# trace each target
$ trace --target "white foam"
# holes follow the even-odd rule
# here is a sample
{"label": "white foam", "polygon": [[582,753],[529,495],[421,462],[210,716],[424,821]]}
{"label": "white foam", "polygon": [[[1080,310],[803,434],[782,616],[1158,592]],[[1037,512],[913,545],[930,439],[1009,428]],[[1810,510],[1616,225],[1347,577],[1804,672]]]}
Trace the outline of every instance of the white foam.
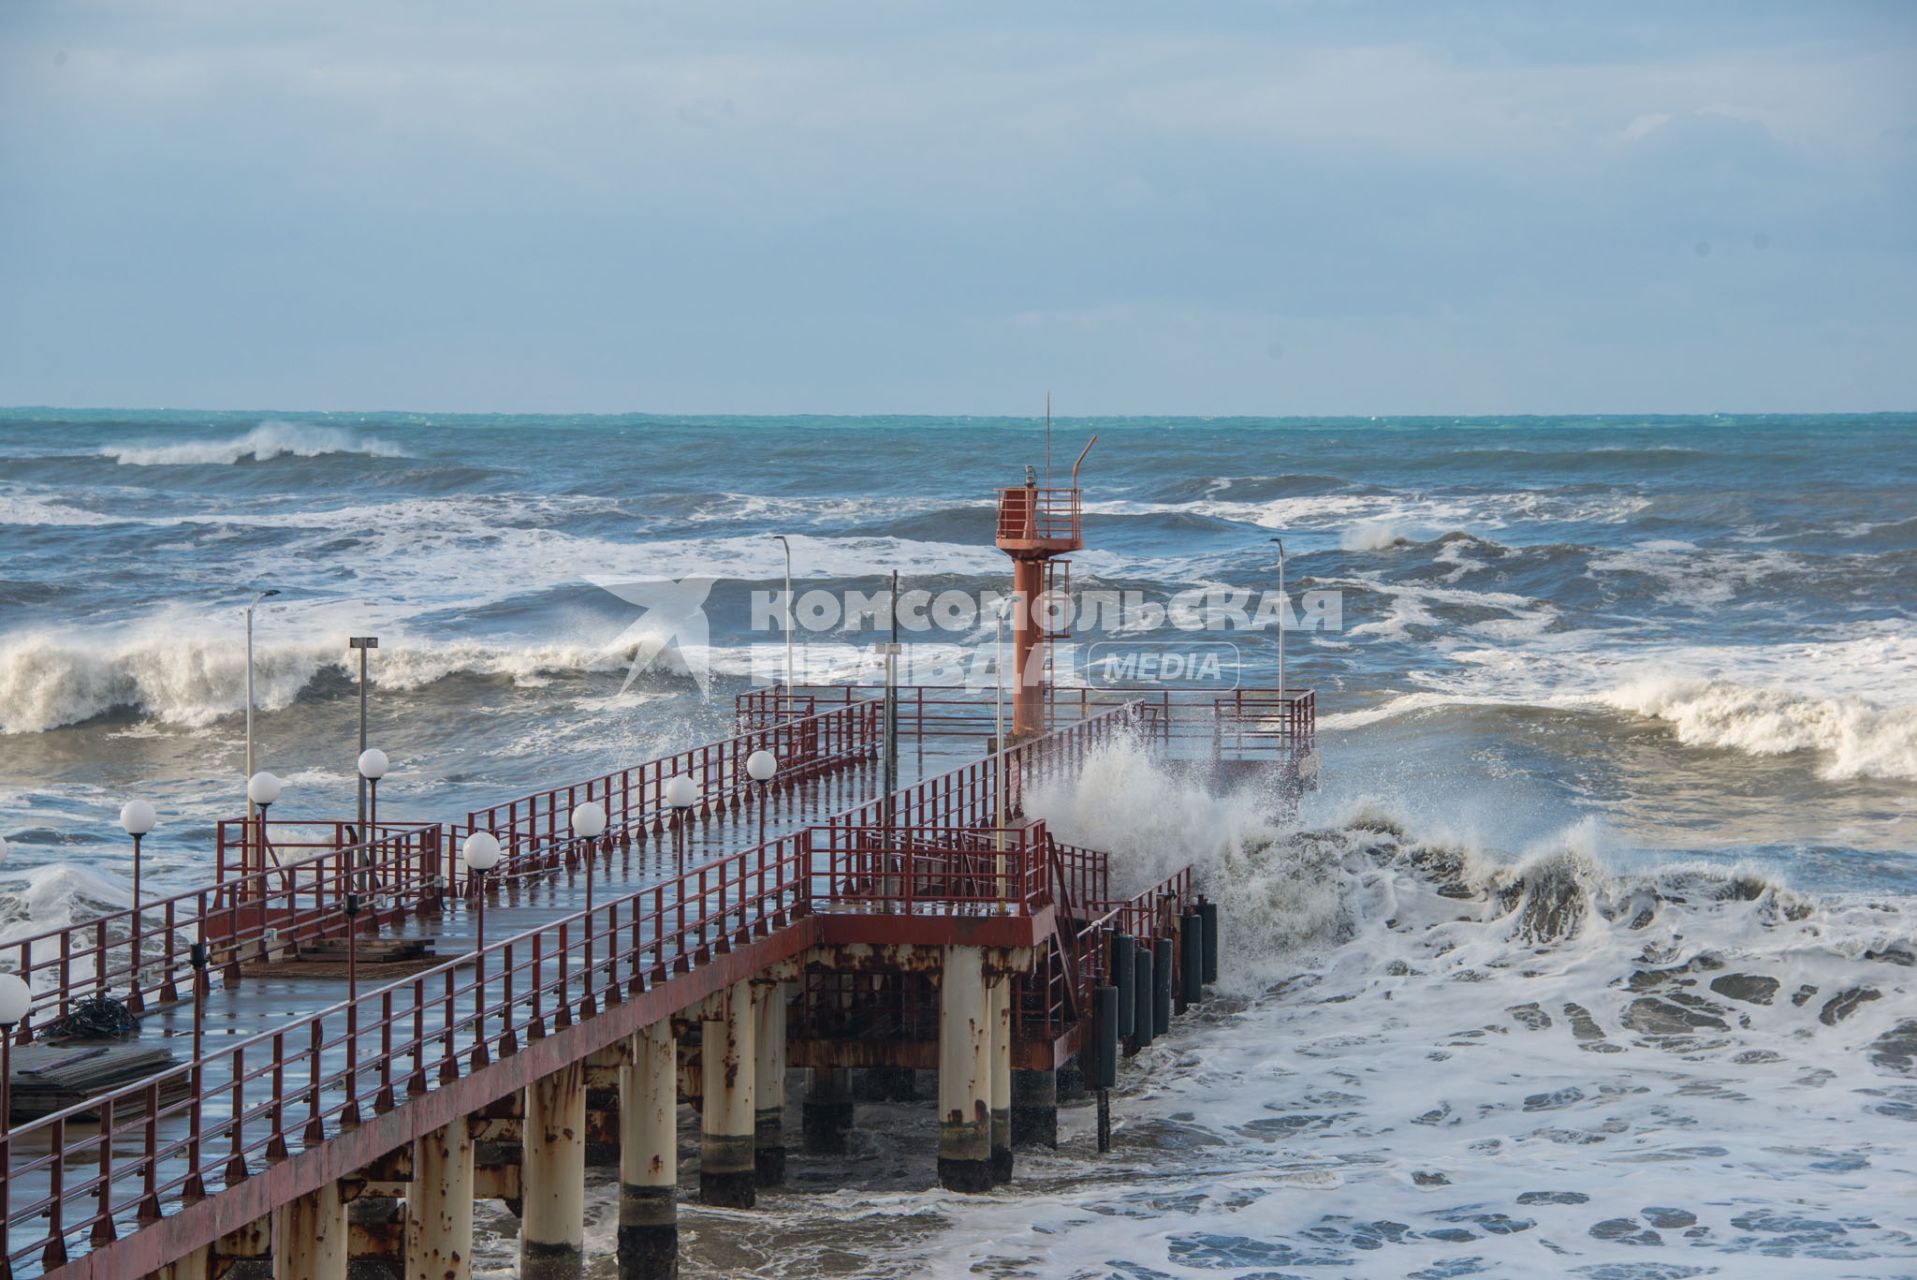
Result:
{"label": "white foam", "polygon": [[1788,688],[1756,688],[1726,680],[1654,675],[1636,679],[1600,695],[1603,704],[1671,723],[1679,740],[1690,745],[1737,749],[1755,755],[1780,755],[1813,750],[1826,756],[1819,774],[1832,779],[1867,777],[1917,779],[1917,706],[1883,707],[1857,697],[1819,697]]}
{"label": "white foam", "polygon": [[120,523],[116,518],[36,495],[0,494],[0,525],[31,526],[93,526]]}
{"label": "white foam", "polygon": [[99,452],[125,466],[227,465],[249,460],[262,463],[283,456],[308,458],[331,454],[352,454],[388,458],[408,456],[396,446],[369,437],[363,438],[338,428],[268,419],[241,436],[218,440],[196,440],[167,444],[107,445]]}

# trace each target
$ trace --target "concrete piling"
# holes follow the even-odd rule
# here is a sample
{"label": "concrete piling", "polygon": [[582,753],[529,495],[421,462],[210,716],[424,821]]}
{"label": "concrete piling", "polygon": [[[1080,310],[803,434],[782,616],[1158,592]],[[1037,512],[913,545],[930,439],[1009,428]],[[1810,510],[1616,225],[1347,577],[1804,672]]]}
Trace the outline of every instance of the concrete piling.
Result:
{"label": "concrete piling", "polygon": [[1057,1146],[1058,1102],[1057,1072],[1047,1070],[1012,1070],[1011,1075],[1010,1131],[1013,1146]]}
{"label": "concrete piling", "polygon": [[519,1256],[521,1280],[578,1280],[583,1270],[586,1103],[585,1064],[582,1059],[550,1074],[526,1088],[521,1169],[522,1213]]}
{"label": "concrete piling", "polygon": [[943,949],[943,970],[940,991],[940,1041],[938,1170],[941,1185],[954,1191],[986,1191],[992,1186],[990,1116],[991,1024],[980,947],[948,946]]}
{"label": "concrete piling", "polygon": [[617,1245],[620,1280],[671,1280],[678,1275],[678,1232],[676,1206],[677,1162],[677,1045],[670,1019],[664,1019],[630,1038],[620,1076],[620,1201]]}
{"label": "concrete piling", "polygon": [[405,1237],[405,1273],[408,1280],[467,1280],[471,1272],[475,1186],[475,1147],[467,1121],[462,1117],[414,1142],[413,1178],[409,1185]]}
{"label": "concrete piling", "polygon": [[220,1237],[208,1251],[208,1275],[211,1280],[249,1280],[274,1274],[273,1253],[276,1214],[268,1214]]}
{"label": "concrete piling", "polygon": [[847,1136],[854,1125],[854,1104],[852,1098],[851,1072],[845,1068],[812,1068],[809,1073],[806,1095],[802,1105],[802,1129],[804,1149],[808,1154],[825,1155],[843,1154],[847,1149]]}
{"label": "concrete piling", "polygon": [[755,1021],[749,982],[738,982],[713,1000],[717,1011],[706,1016],[702,1028],[702,1143],[700,1193],[703,1203],[748,1209],[756,1203],[755,1131]]}
{"label": "concrete piling", "polygon": [[990,1118],[990,1158],[993,1182],[999,1184],[1010,1183],[1014,1163],[1011,1134],[1011,1033],[1012,1029],[1011,982],[1008,976],[998,974],[989,979],[988,988],[991,1023]]}
{"label": "concrete piling", "polygon": [[294,1198],[275,1210],[274,1280],[346,1280],[348,1261],[348,1227],[346,1206],[336,1182],[328,1182],[315,1190]]}
{"label": "concrete piling", "polygon": [[758,1187],[776,1187],[784,1184],[786,1157],[783,1132],[786,1065],[786,1000],[783,982],[753,982],[756,1021],[754,1038],[755,1114],[755,1174]]}

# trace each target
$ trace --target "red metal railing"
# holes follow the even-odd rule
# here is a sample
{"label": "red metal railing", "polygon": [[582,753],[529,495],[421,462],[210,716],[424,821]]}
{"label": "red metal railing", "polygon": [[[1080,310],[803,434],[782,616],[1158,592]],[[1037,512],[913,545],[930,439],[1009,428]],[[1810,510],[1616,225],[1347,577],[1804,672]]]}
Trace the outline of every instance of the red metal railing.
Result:
{"label": "red metal railing", "polygon": [[[874,757],[880,742],[879,707],[863,700],[799,718],[780,717],[716,742],[708,743],[592,779],[571,783],[470,812],[450,833],[455,846],[471,831],[490,831],[499,838],[505,857],[491,878],[544,871],[556,865],[571,846],[570,813],[578,804],[594,800],[607,806],[606,841],[622,841],[664,831],[675,815],[665,800],[665,783],[681,773],[693,779],[699,798],[693,813],[703,815],[732,808],[747,800],[756,787],[745,770],[746,760],[754,750],[770,750],[780,761],[775,784],[783,786]],[[464,889],[463,868],[454,868],[455,886]]]}
{"label": "red metal railing", "polygon": [[[1047,723],[1057,728],[1121,705],[1136,705],[1141,736],[1160,749],[1279,760],[1315,749],[1316,708],[1314,691],[1290,688],[1282,696],[1270,689],[1244,689],[1221,695],[1210,689],[1163,686],[1048,685],[1046,691]],[[944,686],[906,685],[896,689],[900,738],[922,738],[946,736],[990,738],[995,732],[994,690]],[[822,706],[847,705],[883,699],[883,685],[802,685],[799,696]],[[774,692],[763,689],[739,696],[740,716],[760,714],[754,701]]]}
{"label": "red metal railing", "polygon": [[782,687],[752,690],[735,698],[736,727],[742,732],[762,728],[789,720],[808,718],[816,714],[816,698],[808,695],[794,694],[788,695]]}
{"label": "red metal railing", "polygon": [[1079,542],[1081,537],[1081,512],[1080,491],[1076,488],[1046,488],[1019,486],[999,490],[996,539],[1000,543],[1047,542]]}
{"label": "red metal railing", "polygon": [[306,940],[345,934],[347,893],[360,893],[367,912],[358,925],[363,930],[410,910],[436,909],[440,892],[441,832],[437,826],[394,827],[372,842],[338,848],[250,875],[230,874],[218,884],[143,902],[137,915],[131,907],[4,944],[18,959],[13,967],[35,991],[30,1012],[18,1027],[17,1040],[31,1040],[36,1024],[67,1015],[76,1000],[99,991],[124,1000],[137,1011],[153,1001],[171,1002],[191,979],[191,948],[198,941],[211,946],[209,968],[234,981],[241,961],[259,957],[270,928],[274,949],[293,947]]}
{"label": "red metal railing", "polygon": [[[1094,989],[1108,981],[1110,932],[1121,931],[1146,939],[1174,936],[1184,915],[1196,904],[1191,869],[1187,867],[1128,900],[1080,899],[1075,918],[1068,927],[1061,924],[1059,935],[1034,974],[1019,978],[1015,990],[1019,1014],[1018,1033],[1025,1037],[1055,1038],[1066,1033],[1088,1010]],[[1094,854],[1106,875],[1109,871],[1107,856]],[[1174,949],[1175,964],[1182,965],[1182,956]]]}
{"label": "red metal railing", "polygon": [[[220,881],[255,870],[254,845],[263,839],[270,865],[285,865],[322,853],[334,852],[363,843],[356,821],[343,819],[261,818],[221,819],[216,825],[215,858],[215,881]],[[406,819],[387,819],[369,825],[371,838],[436,824]]]}
{"label": "red metal railing", "polygon": [[[235,1044],[196,1050],[193,1060],[0,1134],[0,1167],[8,1170],[5,1260],[17,1275],[62,1265],[72,1254],[158,1220],[169,1204],[230,1189],[295,1151],[314,1148],[366,1117],[470,1074],[527,1043],[701,964],[732,944],[769,935],[805,917],[811,906],[803,832],[740,854],[727,855],[677,877],[496,943],[407,979],[388,984]],[[597,944],[590,967],[577,962],[588,937]]]}
{"label": "red metal railing", "polygon": [[[754,940],[769,938],[818,911],[960,915],[1008,908],[1030,915],[1050,904],[1061,923],[1041,972],[1019,982],[1020,1035],[1059,1034],[1077,1022],[1104,970],[1103,931],[1122,926],[1142,936],[1167,932],[1191,901],[1189,870],[1123,903],[1105,901],[1111,871],[1101,854],[1050,842],[1042,823],[1019,820],[1024,784],[1079,767],[1100,746],[1151,722],[1149,708],[1106,707],[1059,731],[858,806],[833,820],[730,855],[505,940],[240,1042],[205,1049],[196,1019],[192,1060],[0,1135],[0,1167],[8,1171],[0,1212],[8,1231],[4,1257],[19,1275],[154,1221],[172,1204],[232,1188],[294,1151],[318,1146],[365,1117],[486,1069],[499,1056]],[[352,849],[228,881],[209,893],[232,892],[229,900],[198,902],[194,919],[231,947],[264,936],[246,922],[249,901],[279,902],[287,929],[325,928],[347,888],[364,891],[367,868]],[[843,718],[849,742],[877,741],[872,703]],[[439,832],[426,828],[392,840],[419,839],[416,867],[439,866]],[[1005,853],[998,848],[996,782],[1005,788]],[[413,880],[388,884],[397,902]],[[544,793],[551,809],[565,802],[557,791]],[[168,921],[175,933],[187,926],[177,911]],[[228,911],[224,936],[211,922]]]}
{"label": "red metal railing", "polygon": [[841,908],[908,914],[928,910],[944,914],[979,912],[1032,915],[1050,902],[1052,885],[1046,863],[1046,838],[1042,822],[1005,830],[982,830],[978,828],[819,826],[808,832],[813,875],[822,877],[824,896]]}
{"label": "red metal railing", "polygon": [[1215,751],[1230,748],[1242,754],[1261,751],[1297,756],[1315,750],[1315,691],[1292,688],[1281,694],[1273,690],[1237,690],[1213,700]]}

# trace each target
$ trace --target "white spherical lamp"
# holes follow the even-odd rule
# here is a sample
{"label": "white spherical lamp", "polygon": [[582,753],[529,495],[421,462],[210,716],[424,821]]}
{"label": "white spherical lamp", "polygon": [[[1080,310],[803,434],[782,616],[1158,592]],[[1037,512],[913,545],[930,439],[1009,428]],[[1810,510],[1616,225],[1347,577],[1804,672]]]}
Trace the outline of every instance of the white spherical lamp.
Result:
{"label": "white spherical lamp", "polygon": [[501,859],[501,848],[497,839],[490,832],[473,832],[462,844],[462,856],[468,867],[474,871],[485,872],[496,866]]}
{"label": "white spherical lamp", "polygon": [[248,781],[247,790],[248,797],[255,805],[268,806],[278,801],[283,788],[281,780],[268,771],[261,771],[254,774]]}
{"label": "white spherical lamp", "polygon": [[664,792],[667,803],[677,809],[686,809],[691,807],[698,801],[698,793],[696,785],[690,775],[680,774],[674,776],[666,782]]}
{"label": "white spherical lamp", "polygon": [[124,830],[130,835],[143,836],[152,830],[157,821],[157,814],[152,805],[144,800],[134,799],[125,803],[120,811],[119,820]]}
{"label": "white spherical lamp", "polygon": [[360,775],[369,780],[376,781],[382,778],[389,769],[389,760],[386,754],[378,748],[369,748],[360,754],[357,760],[357,767]]}
{"label": "white spherical lamp", "polygon": [[0,1026],[10,1029],[21,1021],[27,1014],[31,1001],[31,994],[27,983],[14,973],[0,974]]}
{"label": "white spherical lamp", "polygon": [[607,817],[604,807],[596,802],[589,801],[576,806],[572,811],[570,817],[571,829],[576,836],[587,839],[594,839],[603,834],[607,826]]}
{"label": "white spherical lamp", "polygon": [[776,756],[768,750],[758,748],[749,755],[746,762],[746,769],[749,776],[755,783],[767,783],[777,771],[778,763]]}

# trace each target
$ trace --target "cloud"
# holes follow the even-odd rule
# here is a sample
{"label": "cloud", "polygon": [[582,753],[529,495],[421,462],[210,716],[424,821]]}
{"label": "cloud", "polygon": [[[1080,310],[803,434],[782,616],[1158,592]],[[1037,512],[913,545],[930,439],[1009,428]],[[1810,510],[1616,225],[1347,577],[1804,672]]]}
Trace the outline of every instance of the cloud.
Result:
{"label": "cloud", "polygon": [[1673,118],[1668,112],[1653,112],[1638,116],[1629,123],[1618,135],[1619,141],[1628,144],[1636,142],[1648,137],[1669,124]]}
{"label": "cloud", "polygon": [[[1578,341],[1536,345],[1564,323],[1623,325],[1691,356],[1643,358],[1648,399],[1706,401],[1736,362],[1788,341],[1784,316],[1840,313],[1888,341],[1911,331],[1909,310],[1883,297],[1914,278],[1906,212],[1917,168],[1912,21],[1843,10],[1611,7],[1602,18],[1484,3],[1438,17],[1420,5],[1288,3],[1195,16],[1128,4],[1026,11],[838,0],[797,12],[768,1],[704,8],[341,5],[266,11],[230,0],[34,8],[0,48],[0,341],[0,399],[204,403],[502,408],[997,408],[1024,401],[1048,367],[1138,404],[1251,409],[1286,403],[1452,407],[1443,397],[1532,397],[1586,382]],[[1446,360],[1380,360],[1378,351],[1422,331]],[[1864,360],[1837,350],[1807,387],[1825,395]],[[1760,230],[1775,247],[1760,267],[1726,247],[1701,261],[1695,244],[1748,245]],[[1911,379],[1874,366],[1854,395],[1903,395]]]}

